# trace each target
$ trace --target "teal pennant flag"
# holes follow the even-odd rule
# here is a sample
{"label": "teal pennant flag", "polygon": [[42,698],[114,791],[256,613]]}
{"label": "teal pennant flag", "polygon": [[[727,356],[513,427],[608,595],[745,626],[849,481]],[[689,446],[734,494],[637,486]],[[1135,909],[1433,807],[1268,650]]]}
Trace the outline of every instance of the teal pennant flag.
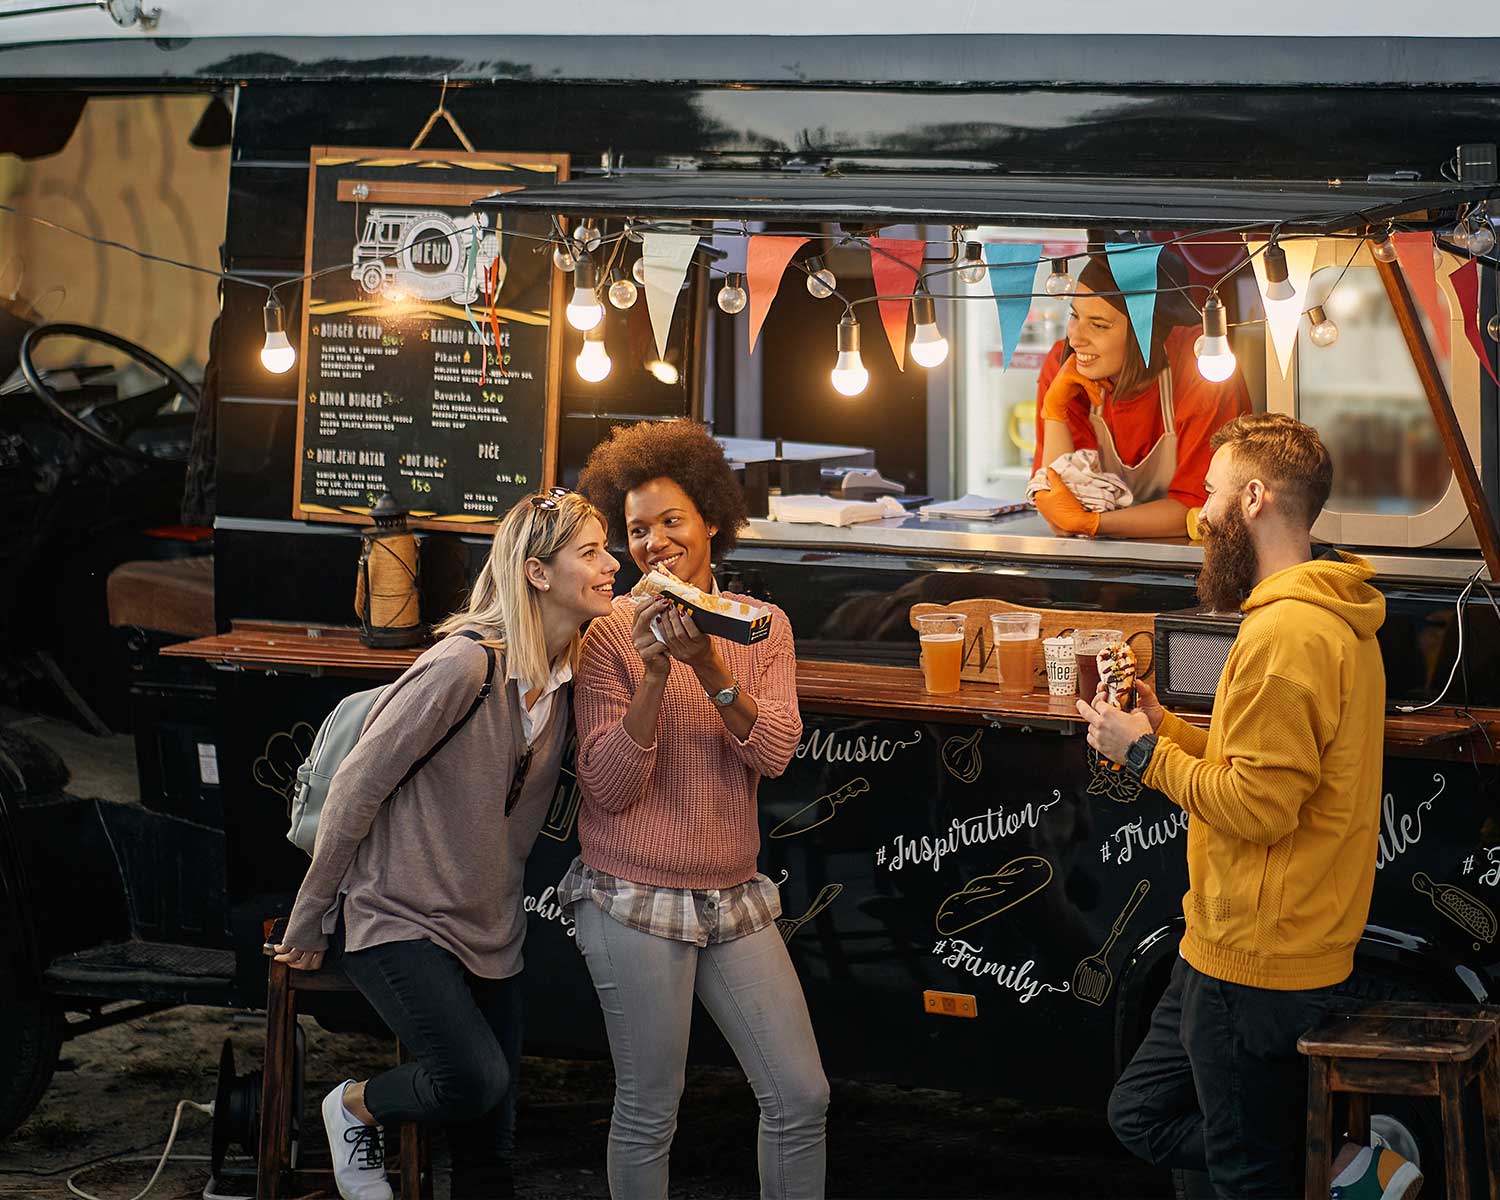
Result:
{"label": "teal pennant flag", "polygon": [[1145,243],[1106,243],[1110,271],[1125,302],[1143,361],[1150,363],[1157,284],[1157,265],[1162,246],[1159,242]]}
{"label": "teal pennant flag", "polygon": [[1031,307],[1036,273],[1041,260],[1042,245],[1026,243],[986,242],[983,248],[993,295],[996,304],[1001,332],[1003,353],[1002,368],[1007,370]]}

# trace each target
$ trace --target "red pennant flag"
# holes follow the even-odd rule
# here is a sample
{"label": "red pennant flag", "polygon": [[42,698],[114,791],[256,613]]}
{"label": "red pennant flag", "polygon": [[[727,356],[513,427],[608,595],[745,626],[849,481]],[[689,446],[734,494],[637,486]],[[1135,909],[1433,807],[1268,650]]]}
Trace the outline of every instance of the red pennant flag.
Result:
{"label": "red pennant flag", "polygon": [[761,328],[779,288],[782,277],[791,258],[808,239],[804,237],[757,234],[751,236],[748,243],[746,274],[750,316],[749,348],[753,352]]}
{"label": "red pennant flag", "polygon": [[1472,259],[1450,275],[1450,281],[1459,300],[1465,332],[1479,359],[1492,379],[1500,386],[1500,379],[1491,360],[1493,345],[1487,342],[1478,325],[1478,311],[1479,263]]}
{"label": "red pennant flag", "polygon": [[[909,295],[914,292],[925,250],[925,241],[877,238],[870,238],[873,281],[877,295],[886,294]],[[904,370],[907,318],[911,303],[909,299],[882,299],[878,302],[883,325],[899,369]]]}
{"label": "red pennant flag", "polygon": [[1398,259],[1415,300],[1430,322],[1440,352],[1444,357],[1450,353],[1451,345],[1449,318],[1440,302],[1433,255],[1434,244],[1430,232],[1394,232],[1393,238],[1398,254]]}

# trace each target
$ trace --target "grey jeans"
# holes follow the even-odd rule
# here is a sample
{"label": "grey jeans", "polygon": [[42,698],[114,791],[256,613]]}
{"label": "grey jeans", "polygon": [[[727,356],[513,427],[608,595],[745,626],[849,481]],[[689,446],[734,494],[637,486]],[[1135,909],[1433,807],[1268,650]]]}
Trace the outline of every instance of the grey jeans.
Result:
{"label": "grey jeans", "polygon": [[746,937],[702,947],[641,932],[605,915],[593,901],[583,899],[573,906],[576,938],[601,1001],[616,1075],[616,1092],[609,1137],[607,1170],[612,1200],[667,1200],[669,1154],[684,1084],[693,998],[696,994],[729,1043],[750,1082],[760,1108],[758,1160],[762,1200],[822,1200],[826,1167],[826,1112],[830,1096],[802,989],[779,931],[772,925]]}

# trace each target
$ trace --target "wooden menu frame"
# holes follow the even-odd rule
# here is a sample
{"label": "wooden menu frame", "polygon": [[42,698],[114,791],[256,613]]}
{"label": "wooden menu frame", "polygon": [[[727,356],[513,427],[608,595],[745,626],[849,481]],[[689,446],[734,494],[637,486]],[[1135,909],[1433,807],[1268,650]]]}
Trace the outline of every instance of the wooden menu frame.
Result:
{"label": "wooden menu frame", "polygon": [[[329,269],[328,253],[319,254],[319,169],[341,171],[336,190],[337,201],[364,204],[427,205],[452,209],[467,208],[476,198],[525,186],[507,173],[531,170],[550,183],[568,179],[570,159],[564,154],[438,151],[357,147],[314,146],[310,154],[302,300],[298,323],[300,331],[292,515],[299,520],[368,525],[367,504],[321,504],[304,497],[304,466],[315,454],[309,443],[309,379],[312,372],[312,317],[320,280],[311,277],[320,270],[336,281],[340,273]],[[404,496],[397,496],[398,503],[412,510],[412,527],[481,533],[492,533],[502,512],[523,494],[551,486],[556,480],[560,419],[565,277],[547,259],[546,354],[541,421],[540,479],[527,476],[526,485],[501,484],[515,494],[487,514],[421,511]],[[492,171],[496,178],[443,180],[442,172],[456,167]],[[481,299],[470,306],[482,329],[489,326],[489,311]],[[343,172],[363,166],[380,175],[362,180],[343,178]],[[530,244],[518,239],[511,243],[510,258],[530,251]],[[347,243],[347,228],[335,236]],[[502,329],[513,323],[505,318]],[[395,477],[393,468],[382,468]]]}

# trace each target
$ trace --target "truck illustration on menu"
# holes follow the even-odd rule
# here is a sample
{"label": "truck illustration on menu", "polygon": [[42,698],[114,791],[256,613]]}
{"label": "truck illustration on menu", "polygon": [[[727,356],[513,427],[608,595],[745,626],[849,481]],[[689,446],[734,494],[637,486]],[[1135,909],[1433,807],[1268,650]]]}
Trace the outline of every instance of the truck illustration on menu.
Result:
{"label": "truck illustration on menu", "polygon": [[[368,211],[362,239],[354,246],[351,276],[369,296],[404,296],[422,300],[446,300],[467,305],[478,297],[481,283],[500,253],[497,233],[489,230],[487,215],[471,213],[458,217],[437,209],[381,207]],[[467,265],[470,243],[477,238],[477,257],[471,274]],[[504,261],[499,262],[499,284],[504,282]]]}

